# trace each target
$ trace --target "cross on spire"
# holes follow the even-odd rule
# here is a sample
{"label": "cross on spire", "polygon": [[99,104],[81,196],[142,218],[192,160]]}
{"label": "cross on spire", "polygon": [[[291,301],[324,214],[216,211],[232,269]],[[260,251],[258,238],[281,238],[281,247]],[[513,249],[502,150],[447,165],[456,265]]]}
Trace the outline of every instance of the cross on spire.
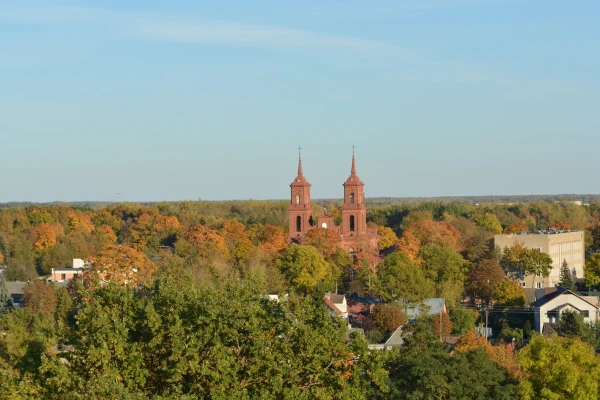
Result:
{"label": "cross on spire", "polygon": [[352,147],[353,153],[352,153],[354,157],[354,155],[355,145],[352,145]]}
{"label": "cross on spire", "polygon": [[301,148],[300,146],[298,147],[299,153],[298,170],[298,175],[302,175],[303,173],[302,169],[301,152]]}

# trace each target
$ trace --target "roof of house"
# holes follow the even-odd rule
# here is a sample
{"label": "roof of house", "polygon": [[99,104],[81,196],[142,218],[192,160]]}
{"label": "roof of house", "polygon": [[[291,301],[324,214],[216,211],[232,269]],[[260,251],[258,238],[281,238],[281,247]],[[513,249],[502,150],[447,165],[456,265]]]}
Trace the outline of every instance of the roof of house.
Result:
{"label": "roof of house", "polygon": [[332,303],[326,295],[323,299],[330,310],[335,313],[341,315],[341,311],[335,306],[333,302]]}
{"label": "roof of house", "polygon": [[345,300],[345,296],[344,295],[332,294],[329,297],[332,303],[337,304],[343,304]]}
{"label": "roof of house", "polygon": [[571,294],[577,297],[583,301],[587,303],[596,308],[599,308],[593,304],[589,301],[575,293],[569,290],[562,287],[557,287],[555,291],[543,297],[538,299],[531,304],[532,307],[540,307],[557,297],[564,294]]}
{"label": "roof of house", "polygon": [[13,281],[15,282],[6,281],[5,284],[9,295],[13,295],[17,294],[22,295],[24,292],[24,288],[27,284],[29,282]]}
{"label": "roof of house", "polygon": [[404,344],[403,333],[402,327],[398,327],[392,334],[385,343],[386,346],[390,346],[395,347],[401,346]]}
{"label": "roof of house", "polygon": [[537,300],[542,298],[556,291],[558,287],[549,287],[545,288],[523,288],[526,300],[526,305],[529,306]]}

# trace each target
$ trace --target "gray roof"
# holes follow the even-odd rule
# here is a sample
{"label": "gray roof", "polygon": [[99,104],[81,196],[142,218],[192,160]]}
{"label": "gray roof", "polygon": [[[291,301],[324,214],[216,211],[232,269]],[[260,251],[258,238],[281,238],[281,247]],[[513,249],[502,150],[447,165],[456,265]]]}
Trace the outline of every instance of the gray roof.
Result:
{"label": "gray roof", "polygon": [[398,347],[403,345],[404,343],[402,326],[400,326],[400,327],[396,329],[385,343],[386,346]]}
{"label": "gray roof", "polygon": [[579,298],[585,302],[597,308],[598,307],[576,293],[559,286],[557,290],[543,297],[538,299],[530,305],[533,307],[538,308],[555,298],[563,294],[571,294]]}
{"label": "gray roof", "polygon": [[14,282],[6,281],[5,284],[9,294],[12,295],[16,294],[20,294],[22,295],[24,293],[23,290],[25,286],[26,286],[28,282],[22,282],[18,281]]}
{"label": "gray roof", "polygon": [[331,302],[335,304],[342,304],[346,296],[342,295],[331,294],[330,297]]}
{"label": "gray roof", "polygon": [[417,317],[423,313],[427,311],[427,315],[432,315],[439,314],[445,307],[445,298],[431,298],[423,301],[415,307],[409,307],[406,309],[406,313],[409,319],[412,319]]}

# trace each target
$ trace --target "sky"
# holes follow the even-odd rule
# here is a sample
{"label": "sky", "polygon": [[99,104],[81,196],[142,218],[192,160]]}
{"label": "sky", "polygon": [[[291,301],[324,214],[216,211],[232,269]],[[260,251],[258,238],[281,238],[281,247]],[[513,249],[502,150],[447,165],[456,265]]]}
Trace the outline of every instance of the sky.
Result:
{"label": "sky", "polygon": [[312,198],[342,198],[342,184],[350,173],[353,144],[358,171],[368,197],[414,197],[527,194],[597,193],[600,137],[600,2],[596,0],[405,0],[383,1],[325,0],[303,1],[56,1],[0,1],[0,201],[154,201],[251,199],[288,199],[289,185],[296,176],[298,149],[301,145],[304,175],[312,185]]}

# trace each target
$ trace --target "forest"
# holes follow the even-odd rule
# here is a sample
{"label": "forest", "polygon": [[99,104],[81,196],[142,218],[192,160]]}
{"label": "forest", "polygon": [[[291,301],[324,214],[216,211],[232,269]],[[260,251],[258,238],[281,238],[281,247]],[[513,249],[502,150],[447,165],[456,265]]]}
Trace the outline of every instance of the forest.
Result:
{"label": "forest", "polygon": [[[584,206],[565,200],[498,203],[434,201],[370,204],[366,220],[379,231],[379,250],[360,244],[352,255],[340,247],[340,238],[330,230],[315,228],[299,243],[287,243],[287,201],[193,201],[144,204],[13,204],[0,208],[0,265],[5,265],[5,281],[27,281],[23,308],[12,308],[4,286],[0,286],[0,398],[341,398],[437,398],[441,399],[472,398],[599,398],[600,388],[594,377],[600,368],[595,349],[600,348],[600,326],[586,324],[575,314],[555,326],[555,335],[548,339],[532,332],[523,290],[510,276],[510,270],[537,255],[516,246],[501,254],[493,245],[493,234],[553,229],[585,231],[586,288],[600,283],[600,201],[592,198]],[[327,291],[356,296],[375,296],[382,300],[362,323],[362,333],[349,333],[340,319],[331,316],[322,299]],[[86,259],[90,267],[66,286],[58,287],[43,282],[52,269],[71,265],[73,258]],[[445,298],[450,313],[432,317],[424,315],[407,324],[406,309],[433,297]],[[403,347],[388,351],[368,351],[368,343],[382,343],[401,325],[407,328]],[[491,342],[474,333],[482,321],[481,305],[491,308],[490,323],[498,333]],[[324,212],[338,218],[341,202],[323,200],[314,205],[314,216]],[[461,337],[452,347],[440,340],[440,335]],[[280,301],[270,301],[266,294],[279,294]]]}

